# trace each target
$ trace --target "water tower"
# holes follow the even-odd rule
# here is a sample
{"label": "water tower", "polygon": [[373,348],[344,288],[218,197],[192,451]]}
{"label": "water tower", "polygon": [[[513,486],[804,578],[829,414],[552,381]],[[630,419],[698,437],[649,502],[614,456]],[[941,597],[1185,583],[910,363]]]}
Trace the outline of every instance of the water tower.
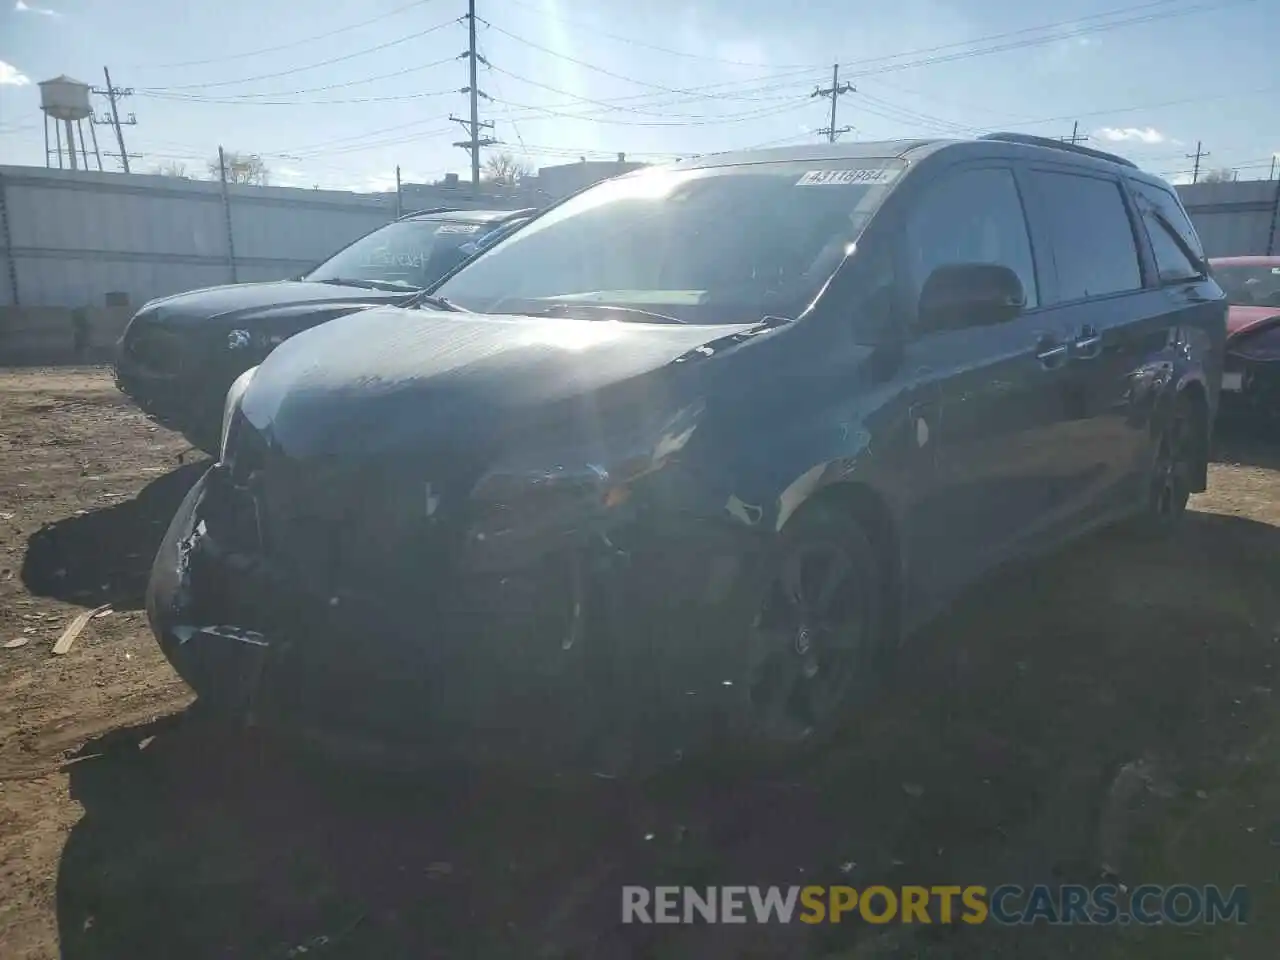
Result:
{"label": "water tower", "polygon": [[[89,86],[66,76],[61,76],[39,83],[41,95],[41,108],[45,115],[45,131],[46,165],[51,166],[51,152],[49,142],[49,120],[53,120],[59,166],[63,168],[63,128],[66,134],[66,152],[71,170],[79,169],[76,153],[75,133],[79,133],[79,149],[85,170],[89,167],[83,134],[83,120],[92,117]],[[102,169],[101,159],[96,138],[96,131],[91,122],[91,131],[98,168]]]}

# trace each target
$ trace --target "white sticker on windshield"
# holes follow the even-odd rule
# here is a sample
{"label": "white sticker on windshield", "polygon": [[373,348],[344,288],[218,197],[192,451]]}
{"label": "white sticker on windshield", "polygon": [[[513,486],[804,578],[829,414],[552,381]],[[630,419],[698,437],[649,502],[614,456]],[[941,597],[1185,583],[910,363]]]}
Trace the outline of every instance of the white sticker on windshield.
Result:
{"label": "white sticker on windshield", "polygon": [[473,224],[447,223],[440,226],[436,232],[437,235],[448,234],[470,234],[474,233],[479,229],[479,225]]}
{"label": "white sticker on windshield", "polygon": [[886,184],[891,182],[898,176],[899,170],[886,168],[862,168],[860,169],[832,170],[820,170],[808,171],[801,176],[795,185],[843,185],[866,184]]}

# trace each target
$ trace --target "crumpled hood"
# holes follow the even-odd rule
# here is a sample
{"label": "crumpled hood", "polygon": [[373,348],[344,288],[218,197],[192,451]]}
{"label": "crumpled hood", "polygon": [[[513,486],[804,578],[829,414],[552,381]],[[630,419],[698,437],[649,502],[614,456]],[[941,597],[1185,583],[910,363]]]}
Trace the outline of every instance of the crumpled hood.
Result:
{"label": "crumpled hood", "polygon": [[761,328],[755,324],[700,326],[471,314],[383,307],[340,318],[285,342],[261,364],[242,401],[245,418],[288,455],[300,458],[367,453],[435,437],[491,434],[497,425],[510,430],[548,406],[628,382],[664,367],[701,364]]}
{"label": "crumpled hood", "polygon": [[1273,318],[1280,318],[1280,307],[1256,306],[1230,306],[1228,310],[1227,324],[1228,336],[1233,338],[1243,334]]}
{"label": "crumpled hood", "polygon": [[238,321],[274,312],[295,313],[299,310],[322,312],[332,307],[376,305],[404,302],[418,291],[385,291],[315,282],[289,281],[234,284],[194,290],[151,301],[142,310],[157,321],[182,325],[198,323],[204,321]]}

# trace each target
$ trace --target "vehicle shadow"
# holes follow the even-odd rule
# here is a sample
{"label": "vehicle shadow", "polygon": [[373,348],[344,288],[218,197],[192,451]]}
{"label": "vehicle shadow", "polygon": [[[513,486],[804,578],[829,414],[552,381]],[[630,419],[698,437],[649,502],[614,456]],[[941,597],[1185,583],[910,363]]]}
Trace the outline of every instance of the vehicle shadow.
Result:
{"label": "vehicle shadow", "polygon": [[[115,958],[455,957],[732,958],[747,956],[844,956],[870,938],[915,938],[916,943],[875,956],[984,957],[1095,955],[1087,928],[836,925],[656,926],[619,923],[622,885],[1031,883],[1096,882],[1104,870],[1133,882],[1136,837],[1161,809],[1201,785],[1242,746],[1242,727],[1257,721],[1280,618],[1280,529],[1236,517],[1192,513],[1175,544],[1158,546],[1114,532],[987,582],[911,645],[849,736],[804,763],[751,776],[693,763],[648,783],[528,777],[460,766],[415,779],[359,774],[303,762],[250,740],[221,742],[185,715],[107,734],[86,746],[70,770],[72,795],[85,808],[63,851],[57,883],[58,916],[64,960]],[[1117,786],[1138,762],[1149,790],[1140,802],[1116,803]]]}
{"label": "vehicle shadow", "polygon": [[22,582],[31,595],[49,597],[89,607],[108,603],[118,610],[140,609],[143,604],[150,568],[164,533],[184,496],[209,465],[203,459],[184,465],[152,481],[132,499],[57,521],[34,532],[29,538],[21,572]]}
{"label": "vehicle shadow", "polygon": [[1280,421],[1250,417],[1221,415],[1215,427],[1213,462],[1227,464],[1236,464],[1274,469],[1280,469]]}

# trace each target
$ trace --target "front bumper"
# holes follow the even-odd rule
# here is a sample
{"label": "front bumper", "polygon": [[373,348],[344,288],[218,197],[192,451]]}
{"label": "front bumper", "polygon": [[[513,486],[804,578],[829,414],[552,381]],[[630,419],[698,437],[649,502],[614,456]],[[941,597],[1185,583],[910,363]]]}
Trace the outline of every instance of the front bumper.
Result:
{"label": "front bumper", "polygon": [[[133,401],[154,422],[184,435],[194,444],[213,453],[218,442],[224,401],[228,387],[238,374],[258,362],[257,356],[235,357],[235,362],[214,353],[201,357],[202,345],[195,336],[185,336],[175,331],[148,329],[138,330],[132,323],[118,344],[113,373],[116,387]],[[138,346],[145,339],[145,348]]]}
{"label": "front bumper", "polygon": [[623,553],[605,537],[505,569],[466,569],[447,563],[422,572],[420,588],[411,592],[399,583],[392,593],[316,586],[264,552],[234,548],[214,521],[229,481],[217,465],[188,494],[166,535],[154,565],[147,600],[149,621],[165,655],[200,698],[223,712],[310,739],[401,751],[454,752],[527,761],[592,765],[623,741],[634,763],[658,762],[728,734],[744,693],[745,641],[764,571],[761,535],[731,520],[671,522],[665,532],[648,526]]}

